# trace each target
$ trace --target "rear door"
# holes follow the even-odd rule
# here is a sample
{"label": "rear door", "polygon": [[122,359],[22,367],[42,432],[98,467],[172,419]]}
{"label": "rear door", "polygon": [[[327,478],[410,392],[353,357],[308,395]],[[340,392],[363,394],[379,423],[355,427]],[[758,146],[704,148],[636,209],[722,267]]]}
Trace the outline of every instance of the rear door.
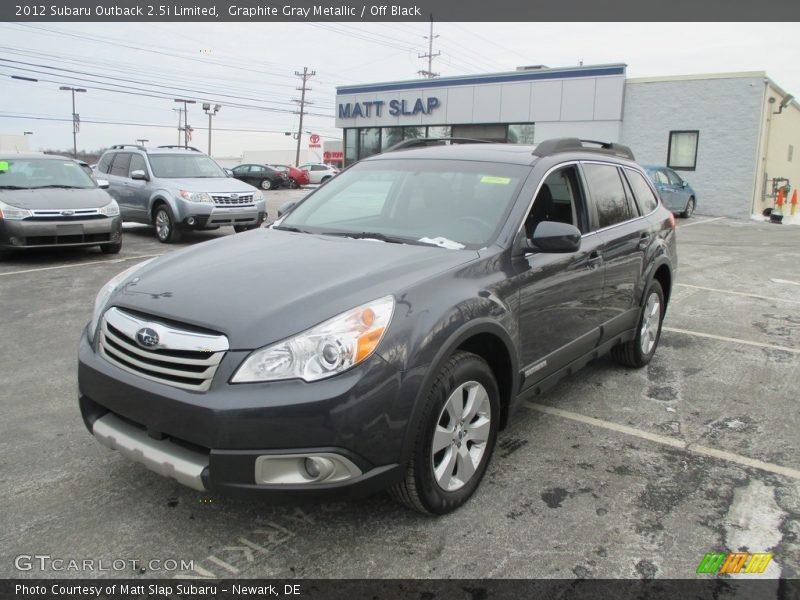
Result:
{"label": "rear door", "polygon": [[128,178],[128,190],[131,215],[137,220],[144,222],[149,222],[149,217],[148,212],[150,192],[149,180],[144,180],[132,179],[131,174],[135,171],[143,171],[148,177],[152,177],[146,164],[144,157],[135,153],[131,155]]}
{"label": "rear door", "polygon": [[673,194],[672,203],[670,208],[676,212],[680,212],[684,211],[688,203],[690,193],[688,187],[679,175],[670,169],[665,169],[666,175],[669,181],[671,189]]}
{"label": "rear door", "polygon": [[603,330],[601,343],[636,325],[641,284],[644,267],[644,258],[653,236],[649,222],[640,212],[627,179],[622,172],[622,168],[614,164],[598,162],[584,162],[582,166],[594,210],[593,223],[595,230],[602,241],[602,250],[605,266],[605,275],[601,315]]}

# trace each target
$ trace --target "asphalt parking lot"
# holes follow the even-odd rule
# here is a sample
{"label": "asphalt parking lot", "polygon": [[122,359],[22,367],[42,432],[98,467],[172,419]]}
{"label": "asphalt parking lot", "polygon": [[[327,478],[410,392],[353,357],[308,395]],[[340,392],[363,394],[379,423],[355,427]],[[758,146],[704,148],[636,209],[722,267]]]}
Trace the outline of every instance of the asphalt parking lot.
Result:
{"label": "asphalt parking lot", "polygon": [[[76,347],[80,332],[89,319],[95,294],[106,280],[140,260],[175,249],[158,243],[148,227],[126,227],[121,255],[107,256],[94,249],[16,255],[0,264],[3,343],[0,347],[0,499],[3,507],[0,534],[0,577],[162,577],[166,576],[304,578],[691,578],[707,551],[774,552],[764,577],[800,577],[800,295],[800,228],[698,215],[678,225],[680,267],[655,360],[644,370],[625,370],[602,358],[518,410],[515,421],[501,436],[485,480],[473,499],[452,515],[431,519],[406,510],[382,494],[354,502],[301,506],[277,506],[205,495],[152,473],[97,444],[82,425],[76,399]],[[20,569],[19,555],[47,555],[52,558],[102,561],[107,570]],[[181,247],[234,232],[225,229],[186,236]],[[281,203],[303,191],[268,193],[270,218]]]}

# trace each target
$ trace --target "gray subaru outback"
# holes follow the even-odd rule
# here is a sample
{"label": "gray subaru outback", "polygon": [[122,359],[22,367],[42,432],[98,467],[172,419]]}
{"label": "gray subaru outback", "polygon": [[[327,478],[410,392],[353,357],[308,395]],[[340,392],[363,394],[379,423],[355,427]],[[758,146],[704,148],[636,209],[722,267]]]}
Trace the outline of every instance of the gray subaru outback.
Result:
{"label": "gray subaru outback", "polygon": [[495,144],[444,145],[443,140],[412,140],[424,147],[393,150],[359,162],[301,200],[269,228],[218,239],[135,266],[114,278],[100,291],[79,348],[79,402],[86,426],[98,441],[157,472],[199,490],[290,499],[325,498],[390,489],[398,500],[425,513],[443,514],[463,504],[477,488],[491,458],[499,431],[514,420],[521,399],[539,394],[607,351],[623,366],[644,367],[655,354],[677,266],[674,215],[663,206],[647,176],[626,147],[559,138],[534,146]]}
{"label": "gray subaru outback", "polygon": [[117,200],[124,220],[154,225],[159,242],[170,243],[179,241],[183,231],[194,229],[216,229],[222,226],[232,226],[238,232],[259,227],[266,218],[266,205],[263,195],[256,188],[231,177],[209,156],[192,147],[162,146],[149,150],[140,145],[114,145],[102,155],[97,167],[100,176],[109,182],[109,193]]}

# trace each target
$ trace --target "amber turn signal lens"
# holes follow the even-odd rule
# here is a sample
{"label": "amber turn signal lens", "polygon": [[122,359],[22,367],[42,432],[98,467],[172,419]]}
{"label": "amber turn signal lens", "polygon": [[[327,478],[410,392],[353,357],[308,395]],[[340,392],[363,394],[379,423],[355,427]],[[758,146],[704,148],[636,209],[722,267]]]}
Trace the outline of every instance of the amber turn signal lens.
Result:
{"label": "amber turn signal lens", "polygon": [[369,355],[376,347],[385,329],[383,326],[365,333],[358,338],[356,354],[354,363],[358,363]]}

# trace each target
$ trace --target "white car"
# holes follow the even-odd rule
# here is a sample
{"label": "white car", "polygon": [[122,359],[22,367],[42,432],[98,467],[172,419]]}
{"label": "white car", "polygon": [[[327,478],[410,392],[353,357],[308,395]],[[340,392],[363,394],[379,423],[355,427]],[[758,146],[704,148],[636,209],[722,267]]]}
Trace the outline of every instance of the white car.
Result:
{"label": "white car", "polygon": [[341,171],[337,168],[326,164],[318,163],[309,163],[298,166],[298,168],[302,170],[308,171],[311,184],[318,184],[323,183],[336,175]]}

